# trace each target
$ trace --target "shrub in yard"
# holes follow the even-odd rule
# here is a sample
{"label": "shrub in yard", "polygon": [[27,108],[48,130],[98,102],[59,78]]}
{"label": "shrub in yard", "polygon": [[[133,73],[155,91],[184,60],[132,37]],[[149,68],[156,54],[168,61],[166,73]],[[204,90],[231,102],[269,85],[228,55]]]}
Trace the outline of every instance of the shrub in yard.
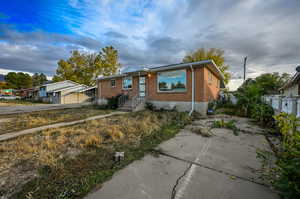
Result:
{"label": "shrub in yard", "polygon": [[107,98],[107,107],[111,109],[117,109],[119,104],[119,98],[123,95],[116,95],[118,96],[114,96],[110,98]]}
{"label": "shrub in yard", "polygon": [[154,111],[155,109],[155,105],[154,107],[153,103],[149,102],[147,102],[145,103],[145,107],[147,110]]}
{"label": "shrub in yard", "polygon": [[299,126],[299,119],[294,115],[290,115],[285,113],[281,113],[274,117],[282,135],[282,141],[281,145],[282,149],[277,153],[278,159],[277,164],[279,167],[279,178],[275,179],[275,184],[274,182],[275,187],[280,190],[283,198],[288,199],[296,199],[300,198],[300,133],[297,129]]}
{"label": "shrub in yard", "polygon": [[273,119],[274,112],[273,108],[269,105],[264,103],[259,103],[251,106],[251,118],[252,118],[264,125],[268,126],[272,126],[274,122],[274,117]]}
{"label": "shrub in yard", "polygon": [[261,103],[262,89],[258,86],[254,84],[250,84],[250,85],[245,86],[245,88],[239,90],[235,95],[237,98],[237,105],[245,117],[246,116],[250,116],[250,114],[252,107],[256,104],[257,104]]}

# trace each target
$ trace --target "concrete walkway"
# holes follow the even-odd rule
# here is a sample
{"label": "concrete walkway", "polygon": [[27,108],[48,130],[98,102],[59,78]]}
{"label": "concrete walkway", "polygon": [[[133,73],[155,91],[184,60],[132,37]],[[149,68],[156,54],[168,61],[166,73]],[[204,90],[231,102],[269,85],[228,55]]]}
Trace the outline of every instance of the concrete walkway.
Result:
{"label": "concrete walkway", "polygon": [[33,112],[37,111],[50,110],[60,109],[73,108],[78,108],[83,106],[90,105],[90,103],[84,103],[82,104],[47,104],[29,105],[11,106],[0,106],[0,115],[4,115],[22,113]]}
{"label": "concrete walkway", "polygon": [[80,120],[68,122],[64,122],[52,124],[44,126],[28,129],[16,132],[13,132],[0,135],[0,142],[3,141],[14,138],[24,135],[34,133],[39,131],[48,129],[53,128],[57,128],[59,127],[72,125],[85,122],[91,120],[99,119],[112,116],[115,115],[119,115],[127,113],[125,112],[111,112],[113,113],[103,115],[99,115],[95,116]]}
{"label": "concrete walkway", "polygon": [[[254,133],[252,134],[240,132],[240,135],[235,136],[231,130],[225,129],[213,129],[214,136],[210,137],[203,137],[190,132],[188,129],[184,129],[175,138],[163,143],[159,147],[161,154],[158,158],[150,155],[145,156],[142,160],[136,161],[125,168],[116,173],[111,180],[103,184],[102,188],[86,196],[86,199],[166,199],[220,199],[218,198],[227,199],[279,199],[278,195],[267,186],[260,178],[259,170],[261,169],[261,164],[256,157],[256,148],[271,150],[263,135]],[[239,124],[246,121],[236,121],[240,126],[246,126],[248,125]],[[200,124],[204,121],[199,121],[195,124]]]}

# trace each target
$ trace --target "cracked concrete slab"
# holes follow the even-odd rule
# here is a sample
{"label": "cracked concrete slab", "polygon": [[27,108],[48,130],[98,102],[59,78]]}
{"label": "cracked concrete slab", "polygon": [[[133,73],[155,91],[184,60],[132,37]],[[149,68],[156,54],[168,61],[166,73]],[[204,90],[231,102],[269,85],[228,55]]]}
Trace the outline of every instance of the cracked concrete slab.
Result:
{"label": "cracked concrete slab", "polygon": [[[260,175],[257,171],[262,167],[256,156],[256,148],[271,150],[264,136],[257,134],[240,133],[239,136],[235,136],[231,130],[225,129],[213,129],[213,137],[203,137],[190,132],[188,129],[183,129],[177,136],[161,144],[157,149],[161,150],[166,155],[161,155],[157,158],[149,155],[140,160],[135,162],[114,175],[111,180],[103,184],[102,188],[87,196],[86,198],[91,199],[101,198],[102,199],[113,199],[122,198],[139,199],[158,198],[162,199],[169,198],[173,199],[187,198],[192,199],[205,198],[209,199],[226,198],[236,199],[241,198],[249,198],[264,199],[279,198],[277,194],[261,181],[259,177]],[[204,122],[200,120],[197,125]]]}
{"label": "cracked concrete slab", "polygon": [[112,180],[108,181],[100,190],[90,194],[85,199],[126,199],[151,199],[166,198],[170,198],[170,193],[178,176],[182,174],[188,165],[188,163],[162,156],[159,157],[159,158],[148,155],[142,159],[133,163],[125,168],[126,169],[121,170],[114,175]]}

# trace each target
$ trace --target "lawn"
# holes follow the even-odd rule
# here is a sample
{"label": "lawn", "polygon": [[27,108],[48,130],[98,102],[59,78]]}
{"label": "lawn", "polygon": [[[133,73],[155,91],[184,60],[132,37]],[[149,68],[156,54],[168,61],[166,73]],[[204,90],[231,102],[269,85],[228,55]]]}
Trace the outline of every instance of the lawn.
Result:
{"label": "lawn", "polygon": [[[111,178],[114,172],[149,153],[156,146],[163,141],[172,137],[186,124],[190,121],[190,117],[186,113],[170,112],[157,112],[143,111],[90,121],[76,125],[43,131],[37,134],[32,135],[28,135],[0,143],[0,195],[10,196],[12,198],[81,198],[94,188],[99,186],[105,181]],[[113,154],[118,151],[125,151],[125,159],[119,163],[113,160]]]}
{"label": "lawn", "polygon": [[65,122],[78,120],[97,115],[106,114],[110,113],[112,110],[107,110],[97,109],[96,106],[84,106],[86,107],[78,108],[63,109],[55,110],[42,111],[27,113],[14,114],[8,116],[4,115],[0,116],[0,134],[3,134],[15,131],[17,131],[37,127],[60,122]]}

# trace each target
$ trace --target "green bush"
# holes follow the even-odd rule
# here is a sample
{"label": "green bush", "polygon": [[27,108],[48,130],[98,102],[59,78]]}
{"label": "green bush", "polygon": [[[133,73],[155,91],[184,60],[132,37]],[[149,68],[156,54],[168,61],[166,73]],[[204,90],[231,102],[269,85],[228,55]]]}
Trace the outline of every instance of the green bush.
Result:
{"label": "green bush", "polygon": [[280,130],[282,136],[281,149],[278,153],[278,160],[276,164],[279,166],[279,178],[276,179],[274,183],[275,187],[279,189],[282,193],[282,197],[286,199],[296,199],[300,198],[300,133],[297,129],[299,126],[299,119],[294,115],[290,115],[285,113],[281,113],[275,117],[276,123]]}
{"label": "green bush", "polygon": [[255,104],[260,104],[261,102],[261,95],[262,97],[261,89],[259,86],[253,85],[249,85],[244,88],[239,90],[235,95],[237,98],[237,107],[242,111],[243,115],[249,117],[251,112],[251,110]]}
{"label": "green bush", "polygon": [[250,117],[254,119],[264,125],[271,126],[273,125],[274,121],[273,117],[274,113],[274,112],[273,108],[269,105],[264,103],[257,103],[259,104],[254,104],[249,107],[251,107],[250,112]]}
{"label": "green bush", "polygon": [[117,109],[119,104],[118,105],[119,98],[123,95],[116,95],[118,96],[114,96],[110,98],[107,98],[107,107],[111,109]]}
{"label": "green bush", "polygon": [[145,103],[145,107],[147,110],[154,111],[155,109],[155,105],[154,107],[153,103],[149,102],[147,102]]}

